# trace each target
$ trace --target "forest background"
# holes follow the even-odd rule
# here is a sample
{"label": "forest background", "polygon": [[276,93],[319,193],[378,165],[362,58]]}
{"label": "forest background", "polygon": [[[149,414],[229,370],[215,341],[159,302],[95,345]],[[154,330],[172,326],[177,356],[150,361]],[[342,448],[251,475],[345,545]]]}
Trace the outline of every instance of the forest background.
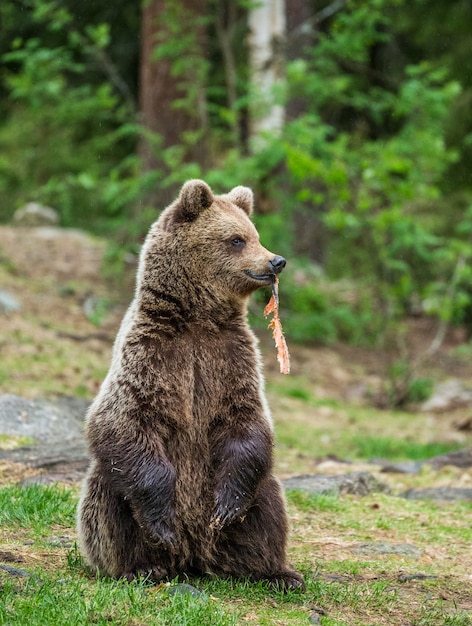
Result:
{"label": "forest background", "polygon": [[[127,252],[136,251],[150,223],[189,177],[203,177],[219,193],[241,183],[256,192],[257,222],[265,246],[290,259],[284,276],[282,313],[285,331],[293,341],[344,342],[371,345],[390,352],[388,402],[395,406],[428,395],[429,383],[415,376],[419,359],[435,353],[450,326],[461,325],[472,333],[472,73],[469,67],[472,47],[472,6],[469,0],[345,0],[323,1],[295,0],[254,2],[247,0],[126,1],[6,0],[0,3],[0,222],[7,222],[24,202],[35,201],[58,209],[62,226],[84,228],[109,240],[108,271],[119,275]],[[432,316],[431,337],[423,355],[411,355],[406,335],[411,316]]]}

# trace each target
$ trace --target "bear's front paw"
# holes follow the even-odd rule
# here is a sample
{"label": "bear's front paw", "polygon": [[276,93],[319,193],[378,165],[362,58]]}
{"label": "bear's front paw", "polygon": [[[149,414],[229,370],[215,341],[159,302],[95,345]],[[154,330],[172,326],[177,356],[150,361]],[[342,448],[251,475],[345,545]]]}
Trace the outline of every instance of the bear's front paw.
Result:
{"label": "bear's front paw", "polygon": [[144,536],[145,541],[151,546],[167,550],[171,552],[176,552],[178,542],[174,531],[173,516],[168,519],[153,518],[149,515],[146,515],[143,511],[135,510],[134,517]]}
{"label": "bear's front paw", "polygon": [[237,495],[228,497],[228,494],[224,495],[220,494],[216,496],[215,508],[210,523],[210,528],[214,530],[219,530],[232,523],[237,521],[242,522],[244,520],[247,509],[247,504],[243,497]]}
{"label": "bear's front paw", "polygon": [[169,551],[175,553],[177,549],[177,540],[174,531],[169,525],[164,522],[158,522],[160,523],[147,524],[142,527],[146,541],[150,545],[154,547],[158,547]]}
{"label": "bear's front paw", "polygon": [[134,506],[133,516],[141,531],[147,544],[155,548],[160,548],[171,552],[175,552],[177,548],[177,540],[174,529],[174,512],[169,509],[161,515],[153,515],[154,511],[140,507]]}

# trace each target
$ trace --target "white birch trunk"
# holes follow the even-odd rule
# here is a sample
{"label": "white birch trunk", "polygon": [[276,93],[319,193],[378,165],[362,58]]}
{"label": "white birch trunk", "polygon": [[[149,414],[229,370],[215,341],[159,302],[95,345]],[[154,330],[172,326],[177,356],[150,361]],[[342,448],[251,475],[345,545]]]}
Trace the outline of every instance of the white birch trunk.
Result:
{"label": "white birch trunk", "polygon": [[284,67],[282,51],[286,28],[285,15],[285,0],[260,0],[256,7],[252,8],[249,13],[250,43],[251,87],[252,96],[251,115],[251,139],[257,143],[262,140],[262,135],[266,132],[279,133],[283,126],[284,118],[284,106],[276,103],[274,99],[274,87],[284,79]]}

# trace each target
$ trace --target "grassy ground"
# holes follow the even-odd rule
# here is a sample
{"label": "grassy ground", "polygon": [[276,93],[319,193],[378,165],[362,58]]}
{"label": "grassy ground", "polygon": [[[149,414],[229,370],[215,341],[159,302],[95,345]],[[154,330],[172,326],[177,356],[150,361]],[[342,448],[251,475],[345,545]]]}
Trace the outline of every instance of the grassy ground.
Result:
{"label": "grassy ground", "polygon": [[[470,571],[472,531],[470,525],[472,506],[468,504],[441,504],[407,501],[388,495],[372,495],[365,498],[324,496],[312,497],[293,492],[288,494],[292,528],[290,552],[291,560],[306,574],[307,594],[292,593],[286,596],[243,581],[225,581],[209,578],[187,580],[202,593],[197,598],[187,594],[170,595],[168,585],[150,586],[145,581],[131,584],[96,577],[86,572],[76,549],[74,522],[77,488],[33,486],[24,487],[8,486],[0,489],[1,563],[17,570],[17,576],[0,569],[0,624],[51,626],[98,624],[135,626],[170,624],[200,625],[261,624],[299,625],[319,622],[325,626],[382,625],[469,625],[472,608]],[[388,546],[402,546],[401,554],[388,554]]]}
{"label": "grassy ground", "polygon": [[[368,459],[420,460],[472,444],[471,432],[456,428],[470,414],[466,406],[445,414],[379,411],[349,397],[347,391],[362,383],[375,384],[378,379],[371,353],[341,346],[332,349],[292,346],[293,376],[280,377],[269,332],[262,336],[270,405],[273,411],[277,435],[276,470],[280,478],[315,472],[331,474],[367,468],[390,487],[390,492],[362,497],[329,495],[316,497],[292,490],[287,494],[291,525],[289,553],[292,563],[306,575],[307,593],[283,595],[243,581],[221,581],[210,577],[188,580],[201,594],[171,593],[172,587],[98,579],[85,570],[76,549],[75,513],[79,484],[17,487],[17,482],[32,472],[20,464],[0,464],[0,625],[58,625],[113,624],[126,626],[257,624],[261,625],[386,626],[464,626],[472,623],[472,504],[406,500],[399,495],[409,487],[472,486],[472,470],[447,467],[437,471],[426,465],[417,475],[381,474]],[[0,318],[0,392],[39,398],[55,394],[93,396],[106,371],[112,342],[123,308],[100,278],[97,260],[102,245],[98,242],[72,240],[39,246],[34,234],[18,236],[18,232],[0,228],[0,285],[22,302],[22,311]],[[429,374],[441,379],[452,374],[470,383],[472,376],[470,349],[451,344],[445,347]],[[0,436],[0,448],[25,443]],[[96,304],[91,314],[85,304],[92,294]]]}

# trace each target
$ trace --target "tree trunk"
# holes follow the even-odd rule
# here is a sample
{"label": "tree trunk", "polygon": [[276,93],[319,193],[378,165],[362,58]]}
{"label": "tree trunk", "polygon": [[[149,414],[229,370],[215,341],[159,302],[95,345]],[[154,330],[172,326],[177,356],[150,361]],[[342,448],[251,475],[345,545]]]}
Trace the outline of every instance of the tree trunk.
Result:
{"label": "tree trunk", "polygon": [[283,45],[285,34],[285,0],[265,0],[250,10],[249,15],[250,39],[250,58],[253,99],[251,114],[251,137],[257,141],[261,139],[261,135],[265,132],[279,132],[283,126],[284,116],[284,108],[282,104],[278,104],[274,97],[274,88],[284,77]]}
{"label": "tree trunk", "polygon": [[[161,144],[144,136],[138,150],[142,157],[144,171],[158,168],[163,170],[163,175],[168,175],[161,151],[175,147],[182,151],[182,160],[186,162],[193,161],[204,164],[207,151],[202,146],[207,128],[205,88],[206,63],[204,54],[206,37],[205,21],[207,0],[151,0],[144,3],[142,14],[140,75],[139,93],[141,122],[145,128],[160,136]],[[170,190],[164,194],[172,197],[174,191]]]}
{"label": "tree trunk", "polygon": [[[313,22],[315,11],[313,2],[309,0],[286,0],[286,25],[287,33],[286,58],[288,62],[298,59],[302,59],[306,58],[308,49],[314,45],[315,39],[315,25]],[[291,120],[295,119],[302,113],[306,111],[306,103],[303,98],[297,97],[291,97],[289,93],[285,108],[286,119]]]}

